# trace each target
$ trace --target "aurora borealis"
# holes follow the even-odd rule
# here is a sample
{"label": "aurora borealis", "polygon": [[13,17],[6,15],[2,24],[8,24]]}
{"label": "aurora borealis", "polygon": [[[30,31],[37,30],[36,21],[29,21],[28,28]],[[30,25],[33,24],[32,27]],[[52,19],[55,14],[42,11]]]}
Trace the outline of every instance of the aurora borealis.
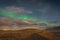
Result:
{"label": "aurora borealis", "polygon": [[[60,4],[60,1],[59,0],[0,0],[0,17],[11,17],[11,18],[22,19],[22,20],[26,20],[29,21],[30,20],[30,21],[34,21],[38,23],[45,23],[46,24],[55,26],[56,24],[58,26],[60,25],[60,21],[59,20],[60,20],[60,14],[59,14],[60,13],[60,5],[59,4]],[[52,23],[51,21],[53,21]],[[58,22],[59,21],[59,22]]]}

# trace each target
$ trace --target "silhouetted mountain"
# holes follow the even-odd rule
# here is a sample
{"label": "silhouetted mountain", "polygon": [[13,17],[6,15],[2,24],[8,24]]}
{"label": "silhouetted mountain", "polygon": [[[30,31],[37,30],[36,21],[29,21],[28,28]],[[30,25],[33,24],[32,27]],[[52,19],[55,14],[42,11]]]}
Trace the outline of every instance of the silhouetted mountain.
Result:
{"label": "silhouetted mountain", "polygon": [[51,32],[55,34],[57,38],[58,36],[59,40],[60,40],[60,26],[56,26],[51,28],[46,29],[46,30]]}
{"label": "silhouetted mountain", "polygon": [[12,18],[6,17],[4,18],[0,18],[0,25],[13,25],[14,24],[19,25],[22,24],[20,25],[24,24],[28,24],[28,23],[22,20]]}
{"label": "silhouetted mountain", "polygon": [[[46,28],[46,24],[42,23],[38,24],[37,22],[30,20],[26,20],[18,19],[7,17],[1,17],[0,20],[0,29],[5,29],[3,30],[9,29],[10,30],[19,29],[17,30],[21,29],[21,27],[28,28],[36,28],[45,29]],[[24,28],[22,28],[22,29],[23,29]]]}
{"label": "silhouetted mountain", "polygon": [[60,30],[60,26],[55,26],[51,28],[47,28],[46,30]]}

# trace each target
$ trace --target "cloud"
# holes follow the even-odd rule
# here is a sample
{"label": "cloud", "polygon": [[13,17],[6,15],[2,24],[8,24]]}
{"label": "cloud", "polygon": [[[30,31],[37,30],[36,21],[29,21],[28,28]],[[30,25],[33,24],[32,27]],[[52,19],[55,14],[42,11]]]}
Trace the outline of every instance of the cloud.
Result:
{"label": "cloud", "polygon": [[43,6],[39,9],[37,10],[42,13],[47,13],[50,8],[50,6],[49,5],[45,5],[43,8]]}
{"label": "cloud", "polygon": [[7,10],[11,12],[22,13],[24,12],[24,8],[22,7],[17,7],[13,6],[10,6],[6,7]]}
{"label": "cloud", "polygon": [[27,10],[24,12],[31,14],[33,12],[31,11]]}
{"label": "cloud", "polygon": [[50,10],[51,6],[49,4],[45,3],[42,2],[42,4],[41,2],[39,6],[41,7],[38,9],[37,10],[42,13],[46,13]]}
{"label": "cloud", "polygon": [[29,14],[33,12],[29,10],[27,10],[23,7],[19,7],[13,6],[9,6],[5,8],[7,9],[6,10],[9,12],[20,13],[20,14],[24,13],[28,13]]}

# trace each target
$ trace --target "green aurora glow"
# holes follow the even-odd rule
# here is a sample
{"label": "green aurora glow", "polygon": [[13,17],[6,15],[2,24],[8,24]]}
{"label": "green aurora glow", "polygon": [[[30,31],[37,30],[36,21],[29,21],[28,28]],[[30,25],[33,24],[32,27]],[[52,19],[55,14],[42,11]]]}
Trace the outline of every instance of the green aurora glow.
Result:
{"label": "green aurora glow", "polygon": [[30,16],[26,15],[21,15],[23,14],[19,15],[9,12],[10,13],[5,13],[4,16],[14,18],[25,20],[34,20],[34,21],[39,19],[36,18],[31,18]]}
{"label": "green aurora glow", "polygon": [[51,26],[55,25],[57,24],[51,24],[46,21],[44,21],[34,17],[29,17],[31,16],[24,14],[26,15],[20,14],[22,15],[17,15],[17,13],[10,12],[6,12],[2,15],[4,16],[13,18],[25,20],[30,21],[28,20],[34,21],[39,24],[42,23],[48,24],[49,25],[53,25]]}

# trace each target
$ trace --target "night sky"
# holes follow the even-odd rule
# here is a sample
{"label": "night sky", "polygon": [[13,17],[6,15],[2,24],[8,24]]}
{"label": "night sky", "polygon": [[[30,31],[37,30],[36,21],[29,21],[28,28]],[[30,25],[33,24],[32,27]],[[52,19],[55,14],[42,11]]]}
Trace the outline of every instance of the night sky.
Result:
{"label": "night sky", "polygon": [[40,23],[45,23],[55,25],[53,24],[58,25],[60,25],[60,1],[58,0],[0,0],[0,17],[9,17],[18,19],[27,20],[38,21]]}

